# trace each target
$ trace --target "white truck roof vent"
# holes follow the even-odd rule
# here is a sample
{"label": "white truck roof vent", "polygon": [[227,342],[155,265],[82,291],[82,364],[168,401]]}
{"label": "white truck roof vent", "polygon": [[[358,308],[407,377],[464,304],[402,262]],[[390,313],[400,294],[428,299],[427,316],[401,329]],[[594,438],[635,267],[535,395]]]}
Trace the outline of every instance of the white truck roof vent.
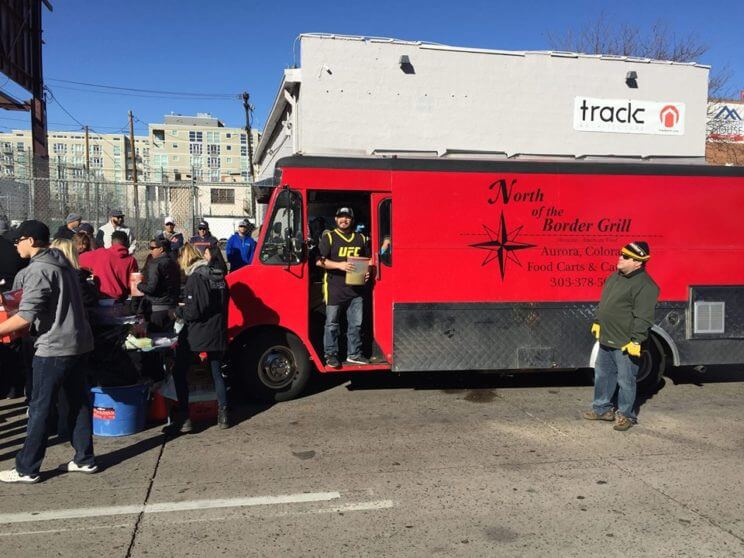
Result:
{"label": "white truck roof vent", "polygon": [[725,302],[696,301],[694,304],[694,334],[721,334],[725,332]]}

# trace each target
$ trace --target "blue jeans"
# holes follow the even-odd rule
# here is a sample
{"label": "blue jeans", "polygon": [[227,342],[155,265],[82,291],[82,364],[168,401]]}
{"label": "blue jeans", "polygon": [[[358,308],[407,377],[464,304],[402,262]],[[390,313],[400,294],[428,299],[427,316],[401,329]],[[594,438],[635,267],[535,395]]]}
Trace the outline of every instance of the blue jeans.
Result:
{"label": "blue jeans", "polygon": [[[347,356],[362,356],[361,328],[363,316],[363,298],[359,296],[352,299],[345,304],[346,308],[347,328]],[[340,312],[344,305],[328,305],[326,308],[326,318],[324,330],[324,351],[326,356],[338,356],[339,349],[338,344],[340,326],[339,321]]]}
{"label": "blue jeans", "polygon": [[[196,360],[198,352],[192,352],[191,348],[185,335],[180,335],[176,350],[175,363],[173,373],[175,386],[179,405],[179,409],[184,416],[188,416],[189,394],[187,379],[187,374],[191,366]],[[219,406],[227,407],[227,395],[226,384],[221,372],[222,364],[222,352],[208,352],[207,360],[209,362]]]}
{"label": "blue jeans", "polygon": [[595,365],[594,399],[593,408],[596,413],[602,414],[612,409],[612,400],[617,388],[618,391],[618,412],[633,421],[637,419],[634,407],[636,396],[636,380],[638,369],[638,359],[630,356],[620,350],[600,345]]}
{"label": "blue jeans", "polygon": [[67,422],[72,445],[75,450],[74,461],[77,465],[93,465],[95,461],[93,450],[92,431],[91,396],[85,375],[84,356],[46,357],[34,356],[32,365],[33,373],[33,386],[31,399],[29,405],[29,416],[27,424],[27,434],[22,448],[16,457],[16,470],[23,475],[37,475],[45,455],[48,436],[47,424],[50,413],[56,404],[60,388],[64,388],[68,405]]}

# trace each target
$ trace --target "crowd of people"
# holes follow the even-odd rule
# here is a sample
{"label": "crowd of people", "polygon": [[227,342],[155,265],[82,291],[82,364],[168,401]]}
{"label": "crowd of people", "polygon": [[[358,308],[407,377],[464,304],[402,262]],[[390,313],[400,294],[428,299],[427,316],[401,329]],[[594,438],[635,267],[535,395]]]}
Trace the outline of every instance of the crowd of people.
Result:
{"label": "crowd of people", "polygon": [[[187,372],[200,359],[211,368],[218,404],[218,427],[229,428],[227,390],[222,372],[223,356],[227,348],[227,264],[217,241],[205,220],[200,221],[195,234],[187,243],[170,215],[164,219],[164,229],[148,241],[148,253],[141,270],[134,255],[137,241],[121,210],[112,210],[106,223],[96,230],[77,213],[70,213],[53,236],[45,223],[32,219],[0,234],[0,290],[21,292],[17,313],[0,323],[0,337],[14,336],[13,342],[0,344],[0,378],[7,397],[20,397],[25,392],[28,403],[27,437],[16,458],[15,469],[0,472],[0,482],[37,483],[54,414],[63,408],[66,416],[60,417],[75,451],[73,459],[63,468],[70,472],[93,473],[97,471],[92,443],[92,412],[89,386],[93,371],[89,359],[95,349],[97,327],[90,327],[104,299],[129,305],[130,311],[143,317],[146,335],[177,335],[173,373],[179,408],[173,411],[167,431],[173,433],[191,432]],[[255,246],[252,223],[244,219],[228,242],[227,257],[232,271],[251,263]],[[154,364],[162,372],[162,359],[149,357],[142,360],[143,367]]]}

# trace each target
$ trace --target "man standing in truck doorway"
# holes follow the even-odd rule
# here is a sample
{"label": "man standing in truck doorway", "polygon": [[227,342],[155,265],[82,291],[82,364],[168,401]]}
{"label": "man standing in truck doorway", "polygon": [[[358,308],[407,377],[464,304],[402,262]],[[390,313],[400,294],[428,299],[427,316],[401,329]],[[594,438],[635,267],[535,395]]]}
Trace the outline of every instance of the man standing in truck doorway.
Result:
{"label": "man standing in truck doorway", "polygon": [[[352,226],[354,218],[353,210],[348,207],[340,207],[335,214],[336,228],[332,231],[324,231],[319,242],[319,255],[317,266],[325,270],[323,286],[326,305],[326,318],[324,330],[324,349],[326,365],[332,368],[340,368],[339,351],[339,322],[340,312],[345,308],[347,321],[347,363],[360,365],[369,364],[369,360],[362,355],[361,329],[363,318],[364,295],[367,285],[355,286],[346,284],[346,273],[355,270],[354,265],[346,259],[350,257],[369,257],[369,250],[367,238],[363,234],[355,232]],[[369,272],[366,273],[365,282],[369,280]]]}
{"label": "man standing in truck doorway", "polygon": [[[622,247],[617,264],[617,272],[610,275],[604,285],[597,313],[597,318],[591,329],[600,344],[595,366],[594,399],[591,410],[583,413],[583,418],[590,420],[615,421],[614,430],[627,431],[636,421],[635,403],[636,393],[636,380],[641,352],[641,345],[647,338],[654,321],[654,313],[660,289],[646,271],[646,265],[651,256],[647,242],[637,241]],[[616,388],[618,389],[618,410],[614,411],[612,401]]]}

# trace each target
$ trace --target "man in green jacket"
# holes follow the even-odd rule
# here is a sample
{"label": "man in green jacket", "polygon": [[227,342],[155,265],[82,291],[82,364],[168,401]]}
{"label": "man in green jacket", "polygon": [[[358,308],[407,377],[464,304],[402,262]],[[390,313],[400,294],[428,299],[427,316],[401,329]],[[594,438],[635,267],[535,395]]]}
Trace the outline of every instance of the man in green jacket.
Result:
{"label": "man in green jacket", "polygon": [[[614,430],[626,431],[637,421],[634,407],[636,395],[636,379],[642,343],[646,340],[654,320],[655,307],[659,294],[659,288],[646,271],[646,265],[651,256],[647,242],[637,241],[623,246],[617,265],[617,272],[608,277],[603,288],[595,322],[591,328],[600,345],[595,365],[594,399],[591,410],[583,413],[583,417],[588,420],[615,421]],[[613,409],[612,398],[618,388],[617,413]]]}

